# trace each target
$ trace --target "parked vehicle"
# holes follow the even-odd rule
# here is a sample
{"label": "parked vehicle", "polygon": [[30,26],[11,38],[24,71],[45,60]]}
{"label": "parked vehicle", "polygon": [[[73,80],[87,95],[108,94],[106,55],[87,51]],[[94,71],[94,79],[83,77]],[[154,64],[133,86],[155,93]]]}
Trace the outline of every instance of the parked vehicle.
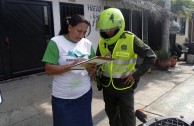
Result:
{"label": "parked vehicle", "polygon": [[[138,126],[194,126],[194,119],[193,121],[188,119],[183,116],[164,116],[157,114],[156,115],[160,116],[159,117],[152,119],[147,119],[147,115],[146,115],[144,110],[142,109],[138,109],[135,114],[138,119],[143,123]],[[154,114],[156,113],[152,113],[147,111],[146,112],[153,114]]]}

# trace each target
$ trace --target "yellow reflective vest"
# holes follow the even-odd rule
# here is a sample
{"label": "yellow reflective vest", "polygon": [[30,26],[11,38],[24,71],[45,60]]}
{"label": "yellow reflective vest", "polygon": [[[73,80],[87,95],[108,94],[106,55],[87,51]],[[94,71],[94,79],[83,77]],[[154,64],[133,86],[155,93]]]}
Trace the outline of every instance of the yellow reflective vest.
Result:
{"label": "yellow reflective vest", "polygon": [[[101,74],[106,77],[108,77],[110,78],[110,82],[107,84],[103,84],[103,83],[100,85],[107,87],[111,84],[112,84],[114,88],[118,90],[122,90],[130,88],[133,84],[134,82],[130,83],[132,84],[127,86],[120,88],[122,87],[116,87],[113,81],[113,78],[121,78],[126,76],[132,73],[135,69],[136,62],[137,58],[137,54],[134,53],[134,34],[128,32],[124,32],[124,37],[119,38],[119,39],[116,43],[111,56],[115,60],[108,63],[103,64],[101,67],[102,72]],[[99,48],[101,55],[105,57],[106,55],[110,53],[110,52],[108,49],[108,47],[105,47],[105,42],[101,39],[99,43]]]}

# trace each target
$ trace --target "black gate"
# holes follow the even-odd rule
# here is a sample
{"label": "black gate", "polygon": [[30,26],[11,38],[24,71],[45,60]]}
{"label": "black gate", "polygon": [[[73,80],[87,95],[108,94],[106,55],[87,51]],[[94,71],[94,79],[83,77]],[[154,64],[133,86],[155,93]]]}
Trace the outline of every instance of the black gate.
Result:
{"label": "black gate", "polygon": [[60,5],[60,10],[61,24],[62,24],[64,20],[67,16],[71,16],[75,14],[85,15],[84,14],[84,5],[78,4],[65,3],[61,2]]}
{"label": "black gate", "polygon": [[161,49],[161,45],[162,47],[161,42],[162,44],[161,40],[162,30],[161,22],[159,21],[155,21],[151,15],[148,17],[148,37],[149,35],[148,40],[150,46],[153,50],[157,50]]}
{"label": "black gate", "polygon": [[3,80],[21,76],[27,75],[44,71],[44,65],[41,61],[46,47],[47,46],[47,42],[53,35],[52,9],[51,2],[18,0],[1,0],[0,9],[0,18],[1,16],[0,25],[0,64],[0,80]]}

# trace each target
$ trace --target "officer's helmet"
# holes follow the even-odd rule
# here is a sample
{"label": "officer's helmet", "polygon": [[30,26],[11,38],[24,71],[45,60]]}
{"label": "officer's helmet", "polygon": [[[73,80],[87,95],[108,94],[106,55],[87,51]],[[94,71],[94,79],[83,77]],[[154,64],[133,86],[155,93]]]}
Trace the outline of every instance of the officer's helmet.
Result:
{"label": "officer's helmet", "polygon": [[[123,15],[119,9],[115,8],[109,8],[105,10],[100,14],[96,23],[97,27],[96,25],[97,30],[100,30],[100,35],[103,40],[104,38],[105,43],[109,44],[107,45],[112,45],[114,43],[119,39],[122,34],[124,30],[125,24],[125,23]],[[115,30],[114,35],[110,37],[105,33],[111,30]]]}

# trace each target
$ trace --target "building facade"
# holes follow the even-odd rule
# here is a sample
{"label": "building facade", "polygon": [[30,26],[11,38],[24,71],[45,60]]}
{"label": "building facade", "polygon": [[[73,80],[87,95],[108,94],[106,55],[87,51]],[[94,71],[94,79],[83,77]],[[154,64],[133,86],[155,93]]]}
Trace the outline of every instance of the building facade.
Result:
{"label": "building facade", "polygon": [[[148,12],[149,8],[153,8],[150,3],[144,2],[146,3],[139,2],[135,0],[129,0],[128,2],[113,0],[0,0],[0,81],[28,75],[40,73],[44,72],[44,65],[41,61],[48,42],[53,36],[58,35],[61,25],[61,24],[66,16],[70,16],[74,14],[82,14],[90,21],[91,25],[90,34],[85,37],[92,42],[95,50],[97,48],[98,42],[100,36],[98,31],[96,31],[96,20],[99,14],[106,8],[111,7],[115,7],[120,8],[125,18],[126,30],[132,31],[134,33],[146,43],[150,45],[154,49],[160,48],[161,42],[161,32],[162,27],[161,22],[155,19],[156,17],[151,13]],[[149,12],[154,12],[153,10]]]}

